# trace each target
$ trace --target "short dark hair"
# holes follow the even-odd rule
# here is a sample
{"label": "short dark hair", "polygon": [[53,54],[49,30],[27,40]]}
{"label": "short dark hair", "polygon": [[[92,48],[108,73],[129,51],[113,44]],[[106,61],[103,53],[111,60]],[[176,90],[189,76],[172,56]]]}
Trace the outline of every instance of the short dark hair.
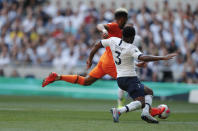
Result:
{"label": "short dark hair", "polygon": [[135,37],[136,32],[134,27],[132,26],[126,26],[125,28],[124,26],[123,33],[123,37],[127,38],[131,37]]}
{"label": "short dark hair", "polygon": [[123,17],[128,18],[128,11],[127,10],[123,8],[120,8],[116,10],[115,13],[115,19],[118,19]]}

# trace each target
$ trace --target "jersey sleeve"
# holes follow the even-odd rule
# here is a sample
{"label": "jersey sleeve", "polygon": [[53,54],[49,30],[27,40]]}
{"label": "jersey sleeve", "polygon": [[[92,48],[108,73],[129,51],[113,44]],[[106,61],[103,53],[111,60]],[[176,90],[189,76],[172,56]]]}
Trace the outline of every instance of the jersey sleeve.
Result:
{"label": "jersey sleeve", "polygon": [[142,51],[141,53],[137,47],[134,47],[131,51],[131,55],[137,60],[138,60],[138,58],[141,54],[142,56]]}
{"label": "jersey sleeve", "polygon": [[117,24],[115,23],[109,23],[108,25],[107,23],[108,31],[109,32],[113,32],[114,30],[117,26]]}
{"label": "jersey sleeve", "polygon": [[103,46],[105,47],[110,46],[111,41],[110,37],[109,39],[104,39],[100,41]]}

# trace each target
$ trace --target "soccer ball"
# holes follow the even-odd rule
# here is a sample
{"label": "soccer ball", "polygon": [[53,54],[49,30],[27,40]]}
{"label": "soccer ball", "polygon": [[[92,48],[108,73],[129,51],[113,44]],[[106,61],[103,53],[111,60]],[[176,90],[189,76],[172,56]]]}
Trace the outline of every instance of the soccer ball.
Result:
{"label": "soccer ball", "polygon": [[165,107],[164,113],[163,111],[162,114],[158,116],[160,119],[164,119],[168,118],[169,114],[170,114],[170,110],[166,104],[162,104],[158,106],[158,108]]}

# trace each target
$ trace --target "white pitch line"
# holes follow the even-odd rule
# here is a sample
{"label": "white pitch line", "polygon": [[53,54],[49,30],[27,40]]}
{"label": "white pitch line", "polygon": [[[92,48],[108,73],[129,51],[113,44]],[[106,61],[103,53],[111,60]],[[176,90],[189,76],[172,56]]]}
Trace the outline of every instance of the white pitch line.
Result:
{"label": "white pitch line", "polygon": [[0,110],[4,110],[13,111],[25,111],[27,109],[19,108],[0,108]]}
{"label": "white pitch line", "polygon": [[160,121],[160,123],[165,124],[179,124],[192,125],[197,125],[198,127],[198,121],[188,122],[190,121],[184,122],[181,121],[181,122],[167,121]]}

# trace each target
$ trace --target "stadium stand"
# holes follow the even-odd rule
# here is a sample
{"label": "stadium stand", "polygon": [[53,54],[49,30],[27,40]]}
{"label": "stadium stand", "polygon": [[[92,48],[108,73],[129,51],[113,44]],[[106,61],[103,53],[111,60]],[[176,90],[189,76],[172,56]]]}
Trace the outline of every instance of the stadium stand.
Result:
{"label": "stadium stand", "polygon": [[[17,68],[27,67],[31,70],[31,66],[38,68],[47,68],[59,70],[65,70],[70,73],[77,68],[81,68],[85,66],[87,57],[91,48],[95,42],[101,39],[101,35],[96,29],[96,25],[99,23],[106,23],[114,20],[113,11],[119,6],[114,2],[112,2],[111,7],[106,7],[105,3],[101,3],[97,7],[93,0],[88,4],[79,1],[77,8],[72,8],[71,3],[67,2],[66,7],[62,8],[60,1],[55,3],[55,4],[50,1],[42,0],[34,0],[30,1],[20,0],[0,0],[0,62],[1,74],[9,76],[5,70],[9,70],[7,66]],[[139,69],[140,76],[141,80],[148,81],[156,81],[198,83],[198,5],[192,9],[191,5],[186,3],[178,2],[176,8],[171,8],[171,7],[168,1],[164,1],[159,9],[159,3],[156,2],[154,7],[151,9],[144,1],[138,9],[135,9],[132,2],[128,8],[124,3],[120,6],[127,8],[129,12],[129,19],[128,21],[134,24],[138,33],[142,38],[144,44],[139,46],[145,54],[164,55],[168,53],[177,52],[179,54],[177,58],[168,62],[159,62],[149,63],[147,68]],[[101,50],[94,59],[95,64],[98,61],[100,56],[104,50]],[[12,76],[20,76],[21,72],[14,69]]]}

